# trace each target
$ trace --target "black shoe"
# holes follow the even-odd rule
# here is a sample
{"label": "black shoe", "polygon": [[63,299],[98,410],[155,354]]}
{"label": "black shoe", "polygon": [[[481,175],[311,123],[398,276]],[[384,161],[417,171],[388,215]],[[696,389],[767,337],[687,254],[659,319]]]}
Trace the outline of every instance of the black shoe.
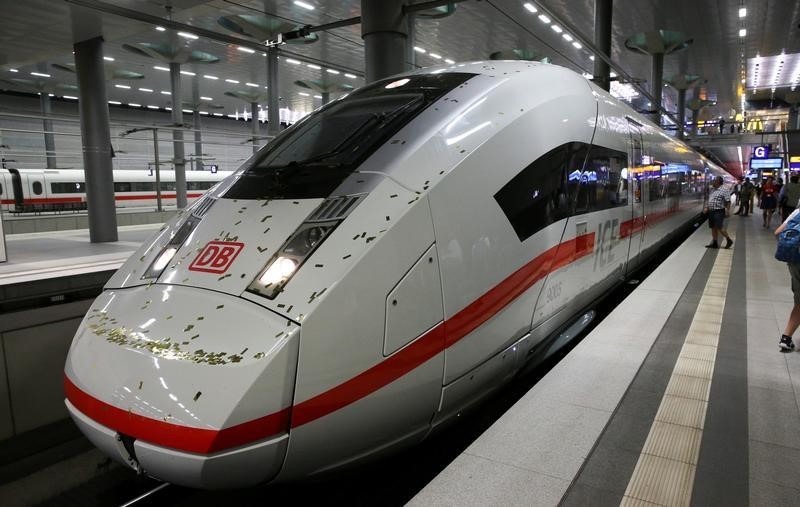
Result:
{"label": "black shoe", "polygon": [[716,241],[712,241],[712,242],[705,246],[705,248],[712,248],[716,249],[720,247],[719,246]]}
{"label": "black shoe", "polygon": [[791,337],[786,335],[782,335],[779,344],[779,350],[782,352],[789,352],[794,350],[795,346],[793,342]]}
{"label": "black shoe", "polygon": [[728,249],[733,245],[733,241],[729,238],[726,239],[726,244],[724,248],[727,249]]}

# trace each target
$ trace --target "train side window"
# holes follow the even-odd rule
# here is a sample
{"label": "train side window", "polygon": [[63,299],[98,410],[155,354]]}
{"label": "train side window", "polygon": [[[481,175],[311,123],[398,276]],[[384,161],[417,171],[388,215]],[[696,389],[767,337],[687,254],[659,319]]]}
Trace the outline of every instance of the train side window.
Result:
{"label": "train side window", "polygon": [[576,203],[576,212],[601,210],[626,205],[628,201],[627,154],[623,152],[600,146],[592,146],[578,186],[582,188],[578,192],[579,198],[582,193],[586,194],[585,201],[585,206],[582,210],[580,205],[584,204],[578,199]]}
{"label": "train side window", "polygon": [[526,167],[497,192],[494,197],[522,242],[545,227],[570,215],[571,209],[567,179],[569,173],[574,172],[574,168],[582,169],[589,148],[585,143],[574,142],[562,145],[548,152]]}
{"label": "train side window", "polygon": [[85,182],[52,182],[51,185],[51,193],[55,194],[76,193],[85,193]]}
{"label": "train side window", "polygon": [[176,186],[175,182],[167,182],[163,181],[160,183],[161,191],[174,191],[176,190]]}
{"label": "train side window", "polygon": [[208,190],[213,186],[215,182],[201,181],[188,181],[187,184],[187,190]]}
{"label": "train side window", "polygon": [[114,192],[119,193],[127,192],[131,192],[131,190],[132,186],[130,182],[115,182],[114,185]]}
{"label": "train side window", "polygon": [[1,183],[0,186],[0,194],[3,194],[3,188]]}
{"label": "train side window", "polygon": [[155,191],[155,183],[151,182],[131,182],[131,191],[136,192]]}
{"label": "train side window", "polygon": [[43,191],[43,187],[41,182],[35,180],[32,184],[32,189],[34,194],[37,195],[41,195]]}

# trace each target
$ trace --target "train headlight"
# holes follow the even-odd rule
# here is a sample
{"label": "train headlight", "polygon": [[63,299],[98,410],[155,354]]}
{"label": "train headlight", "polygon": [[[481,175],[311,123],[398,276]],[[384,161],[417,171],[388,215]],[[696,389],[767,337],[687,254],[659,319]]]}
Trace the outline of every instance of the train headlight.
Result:
{"label": "train headlight", "polygon": [[153,279],[158,278],[183,244],[190,238],[193,231],[200,222],[200,218],[190,215],[155,258],[143,275],[141,279]]}
{"label": "train headlight", "polygon": [[270,260],[262,271],[250,285],[247,290],[272,299],[278,295],[294,274],[336,227],[340,221],[329,221],[327,222],[305,222],[290,236],[279,250]]}

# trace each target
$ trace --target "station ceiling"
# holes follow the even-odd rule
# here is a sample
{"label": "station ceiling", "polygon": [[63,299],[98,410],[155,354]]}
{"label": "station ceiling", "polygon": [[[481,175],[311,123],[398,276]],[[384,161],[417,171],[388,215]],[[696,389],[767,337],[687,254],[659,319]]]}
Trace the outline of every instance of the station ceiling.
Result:
{"label": "station ceiling", "polygon": [[[664,78],[685,74],[700,75],[702,83],[696,90],[697,96],[717,103],[704,111],[701,118],[728,117],[732,110],[741,110],[741,93],[747,86],[747,100],[780,101],[800,79],[800,27],[800,3],[783,0],[664,0],[660,1],[614,0],[611,59],[627,73],[649,89],[651,58],[626,49],[625,40],[636,33],[661,29],[681,31],[693,40],[688,49],[664,57]],[[0,0],[3,14],[0,36],[0,88],[24,90],[31,85],[12,81],[23,78],[53,91],[56,84],[62,85],[55,95],[67,95],[76,78],[71,71],[73,31],[89,34],[98,29],[106,41],[104,48],[108,68],[141,73],[142,79],[116,79],[108,81],[108,98],[119,102],[164,107],[169,105],[169,73],[155,68],[165,64],[124,50],[125,44],[170,42],[170,31],[157,31],[154,25],[99,11],[78,10],[67,0]],[[543,6],[588,40],[593,40],[594,0],[542,0],[530,3],[541,10],[533,14],[521,0],[468,0],[458,3],[454,14],[440,19],[417,19],[414,45],[426,52],[415,52],[416,66],[483,59],[498,51],[523,50],[537,58],[548,57],[553,63],[584,73],[592,73],[591,51],[570,40],[539,18]],[[226,16],[267,14],[293,26],[318,25],[360,16],[360,0],[112,0],[88,0],[95,3],[116,6],[167,19],[170,5],[172,20],[230,36],[239,36],[220,25],[219,18]],[[281,46],[280,81],[281,105],[305,114],[320,105],[319,94],[294,84],[299,80],[358,86],[363,85],[364,49],[359,24],[320,32],[317,43]],[[186,71],[196,73],[203,102],[222,107],[208,111],[230,114],[246,104],[224,94],[228,91],[265,89],[266,81],[266,59],[261,52],[245,53],[234,45],[202,38],[178,40],[192,49],[218,56],[218,63],[184,65]],[[764,61],[773,66],[761,71],[762,82],[755,81],[756,58],[779,58]],[[666,86],[664,92],[667,109],[675,110],[675,90]],[[183,78],[183,100],[191,97],[191,75]],[[647,109],[646,99],[636,96],[630,101],[635,109]],[[30,72],[46,73],[51,77],[33,76]],[[747,82],[742,84],[742,74],[747,68]],[[746,8],[746,17],[740,17],[741,8]],[[786,59],[783,67],[776,62]]]}

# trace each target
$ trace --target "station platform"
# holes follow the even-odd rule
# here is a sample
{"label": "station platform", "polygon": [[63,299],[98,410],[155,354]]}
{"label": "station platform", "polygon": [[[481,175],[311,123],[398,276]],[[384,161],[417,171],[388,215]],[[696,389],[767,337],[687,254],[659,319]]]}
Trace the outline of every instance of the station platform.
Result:
{"label": "station platform", "polygon": [[410,501],[413,506],[477,505],[662,506],[767,506],[798,505],[800,494],[800,352],[780,354],[777,344],[793,304],[787,265],[774,259],[775,244],[772,229],[765,229],[759,216],[729,218],[728,230],[736,242],[730,250],[704,249],[711,236],[706,224],[699,228],[556,366]]}

